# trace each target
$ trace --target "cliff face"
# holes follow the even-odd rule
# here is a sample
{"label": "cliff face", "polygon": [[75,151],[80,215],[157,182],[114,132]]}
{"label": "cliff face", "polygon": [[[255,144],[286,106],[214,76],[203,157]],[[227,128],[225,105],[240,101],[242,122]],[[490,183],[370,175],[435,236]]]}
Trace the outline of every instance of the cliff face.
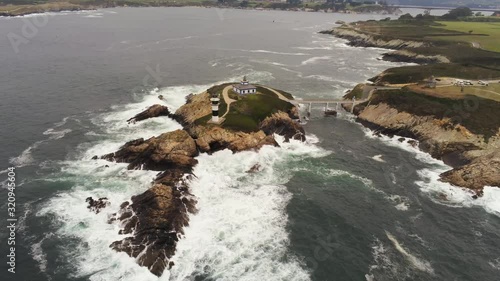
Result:
{"label": "cliff face", "polygon": [[209,93],[205,92],[200,94],[194,95],[190,95],[187,99],[186,103],[175,112],[174,119],[180,123],[184,125],[190,125],[194,123],[194,121],[207,115],[211,114],[211,105]]}
{"label": "cliff face", "polygon": [[352,28],[339,27],[334,29],[320,32],[320,33],[333,35],[337,37],[345,39],[349,41],[347,44],[354,47],[375,47],[379,48],[392,49],[397,51],[384,53],[382,59],[387,61],[402,62],[408,62],[421,64],[436,63],[450,63],[449,59],[440,55],[423,55],[413,52],[411,49],[429,46],[429,43],[408,40],[396,39],[390,39],[390,40],[367,34],[357,31]]}
{"label": "cliff face", "polygon": [[[441,175],[442,180],[455,185],[472,189],[480,195],[484,186],[500,186],[499,160],[500,142],[500,131],[498,127],[496,134],[486,139],[484,135],[473,132],[462,124],[449,118],[432,114],[432,108],[425,112],[408,112],[406,106],[413,106],[406,104],[399,105],[379,97],[375,97],[372,104],[356,106],[357,120],[366,126],[385,134],[406,136],[419,139],[419,147],[424,151],[452,166],[454,169]],[[431,103],[422,107],[433,107]],[[475,115],[481,115],[481,112],[476,112]],[[471,116],[468,118],[480,118]]]}
{"label": "cliff face", "polygon": [[320,33],[333,35],[337,37],[345,39],[349,41],[348,45],[356,47],[374,47],[390,49],[395,49],[397,50],[407,48],[416,48],[424,46],[427,43],[415,41],[407,41],[399,39],[386,40],[382,39],[350,29],[340,27],[325,31],[321,31]]}

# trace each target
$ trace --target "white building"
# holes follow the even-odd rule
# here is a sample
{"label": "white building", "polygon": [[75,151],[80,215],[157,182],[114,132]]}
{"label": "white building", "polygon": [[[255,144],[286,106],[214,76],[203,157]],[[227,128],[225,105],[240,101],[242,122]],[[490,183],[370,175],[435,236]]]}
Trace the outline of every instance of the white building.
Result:
{"label": "white building", "polygon": [[242,81],[238,84],[233,85],[233,90],[237,93],[241,95],[248,94],[252,94],[256,93],[256,87],[253,85],[249,84],[249,83],[246,78],[246,76],[244,76]]}

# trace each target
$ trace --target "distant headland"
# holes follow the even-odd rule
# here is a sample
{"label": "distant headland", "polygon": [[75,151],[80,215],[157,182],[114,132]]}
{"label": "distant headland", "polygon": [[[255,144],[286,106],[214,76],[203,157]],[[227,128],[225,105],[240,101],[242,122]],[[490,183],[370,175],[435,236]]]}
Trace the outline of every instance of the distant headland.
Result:
{"label": "distant headland", "polygon": [[0,16],[19,16],[37,13],[69,11],[93,10],[102,8],[125,7],[185,7],[189,6],[211,8],[224,8],[245,9],[268,10],[281,10],[294,11],[317,12],[362,13],[397,14],[401,12],[397,7],[388,5],[384,2],[372,1],[332,1],[304,2],[300,0],[275,1],[219,0],[118,0],[114,1],[98,0],[91,1],[81,0],[69,0],[65,1],[49,0],[36,1],[32,0],[21,0],[19,1],[7,0],[0,3]]}

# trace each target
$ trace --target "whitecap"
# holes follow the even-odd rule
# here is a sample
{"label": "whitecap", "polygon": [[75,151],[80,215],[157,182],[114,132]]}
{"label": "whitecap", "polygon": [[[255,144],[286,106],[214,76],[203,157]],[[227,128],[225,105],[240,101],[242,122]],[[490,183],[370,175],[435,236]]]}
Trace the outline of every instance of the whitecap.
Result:
{"label": "whitecap", "polygon": [[397,251],[401,253],[410,263],[413,267],[421,271],[427,272],[428,273],[433,274],[434,270],[429,262],[418,258],[413,254],[411,253],[401,245],[393,235],[387,231],[385,231],[387,237],[393,244]]}

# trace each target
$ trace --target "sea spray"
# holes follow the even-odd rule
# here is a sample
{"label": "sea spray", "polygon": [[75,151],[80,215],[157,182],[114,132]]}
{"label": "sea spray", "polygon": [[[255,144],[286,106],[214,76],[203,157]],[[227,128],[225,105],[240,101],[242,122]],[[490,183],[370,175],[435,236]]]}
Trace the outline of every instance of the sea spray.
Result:
{"label": "sea spray", "polygon": [[[199,212],[191,217],[190,226],[185,228],[185,236],[179,241],[176,254],[172,259],[176,265],[162,280],[184,280],[202,276],[209,279],[226,280],[309,280],[309,273],[294,255],[288,252],[289,237],[286,229],[287,219],[286,208],[291,196],[284,185],[293,175],[294,168],[298,167],[305,157],[321,157],[329,154],[311,144],[304,144],[297,141],[286,143],[281,139],[281,148],[265,146],[258,152],[242,152],[234,154],[227,150],[208,155],[204,154],[197,158],[200,162],[195,168],[194,173],[198,178],[191,183],[192,192],[197,196]],[[246,172],[255,164],[261,165],[261,171],[254,173]]]}
{"label": "sea spray", "polygon": [[[175,265],[171,272],[166,271],[162,279],[182,280],[190,276],[207,274],[219,279],[221,273],[231,268],[235,270],[226,275],[228,280],[255,280],[264,275],[267,280],[309,280],[309,273],[296,256],[288,252],[288,241],[286,207],[291,195],[284,185],[293,175],[293,171],[305,157],[322,157],[329,153],[313,145],[319,140],[309,135],[307,144],[296,141],[285,143],[282,137],[276,136],[282,148],[264,147],[258,152],[245,152],[234,154],[229,151],[223,151],[210,155],[203,154],[199,157],[200,163],[195,169],[196,179],[192,183],[192,192],[197,196],[199,213],[193,216],[183,238],[179,242],[177,254],[173,258]],[[148,189],[157,172],[140,170],[129,171],[126,164],[90,159],[95,155],[102,155],[116,150],[129,140],[154,136],[180,128],[179,124],[165,116],[127,125],[126,120],[154,103],[163,103],[173,111],[185,102],[184,96],[189,93],[202,91],[211,85],[157,88],[144,96],[137,96],[137,103],[114,106],[110,112],[93,117],[91,121],[96,127],[93,131],[101,132],[88,135],[91,143],[82,143],[70,159],[49,163],[60,168],[44,180],[49,183],[70,185],[37,208],[36,216],[51,219],[50,228],[54,230],[54,237],[38,241],[32,251],[33,257],[38,260],[40,268],[47,269],[44,247],[47,239],[70,239],[76,244],[69,247],[62,245],[57,249],[67,268],[75,278],[87,277],[91,280],[158,280],[155,276],[124,253],[119,253],[109,248],[110,243],[126,237],[118,234],[120,227],[117,223],[108,223],[110,215],[118,211],[121,203]],[[98,214],[88,211],[86,197],[106,197],[112,203]],[[264,169],[256,174],[245,172],[258,162]],[[163,100],[157,99],[160,94],[164,96]]]}

